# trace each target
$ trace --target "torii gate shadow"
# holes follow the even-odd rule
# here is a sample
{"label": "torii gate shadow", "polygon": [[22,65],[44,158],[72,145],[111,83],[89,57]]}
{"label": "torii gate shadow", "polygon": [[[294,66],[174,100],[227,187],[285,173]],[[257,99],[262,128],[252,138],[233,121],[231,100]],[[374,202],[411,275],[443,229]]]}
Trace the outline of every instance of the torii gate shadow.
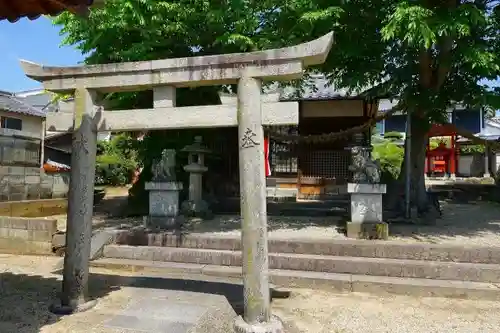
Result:
{"label": "torii gate shadow", "polygon": [[[61,317],[50,312],[48,307],[53,303],[58,301],[58,294],[61,289],[61,280],[54,276],[47,277],[31,274],[15,274],[11,272],[1,272],[0,277],[0,291],[2,298],[0,305],[0,332],[10,332],[39,333],[42,327],[57,323]],[[243,292],[242,285],[238,283],[213,282],[187,279],[151,277],[123,276],[110,274],[101,274],[91,273],[89,277],[89,296],[93,299],[100,299],[108,296],[111,292],[119,290],[123,287],[147,288],[194,292],[205,294],[212,294],[224,296],[239,316],[243,311]],[[287,298],[290,293],[271,290],[271,298]]]}
{"label": "torii gate shadow", "polygon": [[[235,281],[234,283],[191,279],[187,278],[154,277],[144,276],[127,276],[110,274],[90,273],[89,278],[89,296],[94,299],[103,297],[113,291],[119,290],[122,287],[128,287],[152,289],[159,289],[192,292],[204,294],[220,295],[225,297],[238,315],[243,314],[243,284]],[[288,298],[291,294],[287,291],[276,290],[270,287],[271,300],[278,298]],[[55,273],[62,274],[62,270]]]}

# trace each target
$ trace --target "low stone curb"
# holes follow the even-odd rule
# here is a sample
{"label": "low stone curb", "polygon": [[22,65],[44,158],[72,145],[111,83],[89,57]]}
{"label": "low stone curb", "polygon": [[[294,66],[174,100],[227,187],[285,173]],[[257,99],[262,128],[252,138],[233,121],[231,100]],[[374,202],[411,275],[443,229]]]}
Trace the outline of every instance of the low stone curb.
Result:
{"label": "low stone curb", "polygon": [[[102,257],[104,247],[112,243],[114,239],[116,232],[114,231],[109,231],[105,230],[103,231],[98,231],[93,234],[91,241],[91,245],[90,260],[94,260],[98,258]],[[54,239],[56,236],[59,242],[57,245],[60,247],[64,248],[65,242],[65,234],[63,233],[54,235]],[[64,266],[64,258],[60,259],[54,267],[52,271],[60,271]]]}
{"label": "low stone curb", "polygon": [[[500,289],[496,284],[461,281],[403,278],[358,275],[350,274],[325,273],[270,269],[269,274],[270,282],[278,287],[285,288],[306,288],[344,292],[363,292],[383,295],[388,294],[394,294],[421,297],[444,297],[466,299],[500,301]],[[217,277],[222,280],[227,279],[241,278],[242,272],[240,267],[218,266],[198,264],[184,264],[135,260],[102,258],[91,262],[91,267],[115,270],[123,270],[135,272],[140,272],[141,277],[159,277],[168,278],[170,274],[182,274],[185,278],[200,279],[204,277]]]}
{"label": "low stone curb", "polygon": [[[456,262],[493,264],[500,264],[500,247],[481,247],[423,243],[414,243],[410,244],[401,242],[373,240],[345,240],[277,239],[269,238],[269,252],[339,256],[379,258],[401,259]],[[239,236],[225,236],[198,234],[194,233],[179,236],[171,233],[148,233],[140,230],[136,231],[127,231],[121,230],[116,233],[115,243],[119,245],[148,246],[173,247],[240,251],[241,247],[241,241]]]}
{"label": "low stone curb", "polygon": [[[441,262],[399,259],[356,257],[336,256],[284,253],[269,253],[269,265],[270,269],[305,271],[332,273],[398,277],[472,281],[477,282],[500,282],[500,265],[471,263]],[[242,255],[240,251],[215,250],[183,248],[155,247],[150,246],[142,247],[111,245],[105,247],[103,253],[106,258],[143,260],[161,262],[190,263],[223,266],[242,266]]]}

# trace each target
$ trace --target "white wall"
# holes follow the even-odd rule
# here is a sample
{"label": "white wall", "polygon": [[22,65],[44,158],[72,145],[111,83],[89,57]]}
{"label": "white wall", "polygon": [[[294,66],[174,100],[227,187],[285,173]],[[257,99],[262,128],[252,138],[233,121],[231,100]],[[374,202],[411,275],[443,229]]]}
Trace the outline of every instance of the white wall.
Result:
{"label": "white wall", "polygon": [[33,138],[42,139],[43,135],[43,117],[29,116],[11,112],[0,111],[0,116],[21,119],[22,121],[22,131],[7,129],[1,129],[5,134],[10,133],[14,134],[28,137]]}
{"label": "white wall", "polygon": [[466,155],[462,156],[458,156],[458,168],[457,173],[461,175],[462,176],[471,176],[472,172],[472,166],[473,156],[471,155]]}

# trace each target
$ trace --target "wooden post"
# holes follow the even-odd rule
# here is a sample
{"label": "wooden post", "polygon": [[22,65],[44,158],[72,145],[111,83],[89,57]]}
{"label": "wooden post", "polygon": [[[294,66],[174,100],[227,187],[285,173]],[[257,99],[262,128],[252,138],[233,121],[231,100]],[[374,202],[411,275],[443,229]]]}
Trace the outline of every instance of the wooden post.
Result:
{"label": "wooden post", "polygon": [[452,134],[451,139],[451,147],[449,160],[450,166],[449,170],[450,176],[450,178],[455,179],[456,177],[456,135],[454,134]]}

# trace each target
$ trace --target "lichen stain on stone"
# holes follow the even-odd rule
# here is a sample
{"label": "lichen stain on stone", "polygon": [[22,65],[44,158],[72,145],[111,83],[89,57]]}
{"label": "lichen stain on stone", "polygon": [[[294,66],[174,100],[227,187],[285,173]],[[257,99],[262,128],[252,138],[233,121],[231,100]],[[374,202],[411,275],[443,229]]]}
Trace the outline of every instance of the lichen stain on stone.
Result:
{"label": "lichen stain on stone", "polygon": [[80,127],[82,122],[83,114],[85,112],[86,104],[86,100],[85,95],[86,93],[85,88],[77,88],[75,91],[75,118],[74,131],[75,131]]}
{"label": "lichen stain on stone", "polygon": [[249,275],[253,273],[253,250],[251,246],[248,246],[247,253],[246,261],[247,273]]}

